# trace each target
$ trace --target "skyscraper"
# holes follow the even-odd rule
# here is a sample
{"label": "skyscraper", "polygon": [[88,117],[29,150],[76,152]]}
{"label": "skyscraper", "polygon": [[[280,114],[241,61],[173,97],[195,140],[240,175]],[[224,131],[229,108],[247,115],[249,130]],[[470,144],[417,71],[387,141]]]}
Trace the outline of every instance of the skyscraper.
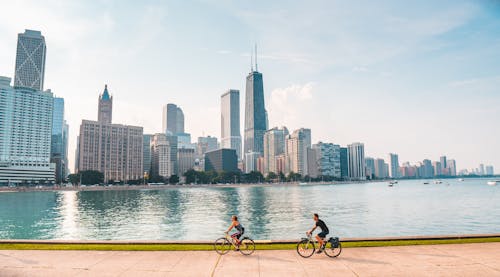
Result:
{"label": "skyscraper", "polygon": [[398,154],[390,153],[389,154],[389,177],[394,178],[398,178],[400,174],[399,173],[399,161]]}
{"label": "skyscraper", "polygon": [[246,78],[245,114],[244,148],[244,153],[253,152],[257,152],[263,154],[263,140],[264,134],[267,128],[267,119],[264,98],[263,79],[262,74],[258,72],[257,61],[255,61],[256,67],[254,71],[252,66],[251,71]]}
{"label": "skyscraper", "polygon": [[12,184],[45,183],[54,182],[54,168],[50,161],[51,155],[52,118],[53,108],[53,97],[50,91],[43,92],[27,88],[20,87],[16,88],[12,87],[10,78],[0,76],[0,184]]}
{"label": "skyscraper", "polygon": [[372,179],[377,176],[376,172],[375,163],[375,159],[370,157],[365,157],[365,159],[366,175],[370,178]]}
{"label": "skyscraper", "polygon": [[449,159],[447,162],[448,174],[451,176],[456,176],[457,174],[456,163],[454,159]]}
{"label": "skyscraper", "polygon": [[447,156],[446,158],[446,156],[442,156],[440,157],[441,171],[441,175],[448,175]]}
{"label": "skyscraper", "polygon": [[98,121],[82,120],[78,142],[78,171],[95,170],[99,171],[103,173],[105,182],[112,181],[118,181],[139,180],[143,178],[143,128],[141,127],[116,124],[111,124],[112,105],[111,104],[112,100],[105,86],[103,94],[99,95],[99,104]]}
{"label": "skyscraper", "polygon": [[176,135],[184,132],[184,115],[182,109],[175,104],[169,103],[163,107],[162,120],[162,130],[165,134],[170,135]]}
{"label": "skyscraper", "polygon": [[113,99],[110,95],[107,88],[106,84],[103,93],[99,95],[98,108],[98,121],[105,124],[111,124],[112,122],[112,105]]}
{"label": "skyscraper", "polygon": [[357,142],[347,146],[348,152],[348,168],[349,178],[355,180],[366,180],[365,171],[365,165],[364,144]]}
{"label": "skyscraper", "polygon": [[308,174],[307,156],[307,152],[311,145],[311,133],[310,129],[300,128],[302,129],[295,130],[292,134],[286,136],[285,143],[285,152],[287,164],[287,173],[293,172],[298,173],[304,176]]}
{"label": "skyscraper", "polygon": [[349,174],[348,173],[348,149],[345,147],[341,147],[340,150],[340,158],[341,174],[341,178],[345,179],[348,178]]}
{"label": "skyscraper", "polygon": [[276,161],[277,156],[285,152],[285,139],[289,134],[288,129],[285,127],[279,128],[275,127],[275,128],[268,130],[264,135],[264,147],[263,151],[264,161],[264,174],[266,175],[271,172],[278,174],[280,172],[277,170]]}
{"label": "skyscraper", "polygon": [[213,151],[218,149],[218,142],[216,137],[206,136],[208,137],[198,137],[197,148],[197,158],[201,159],[203,158],[205,153],[208,152]]}
{"label": "skyscraper", "polygon": [[29,30],[25,30],[25,32],[18,34],[17,50],[15,68],[14,87],[22,87],[34,89],[39,91],[43,91],[45,67],[46,49],[45,38],[42,36],[40,31]]}
{"label": "skyscraper", "polygon": [[319,142],[319,143],[312,145],[312,147],[308,149],[308,159],[309,175],[312,177],[324,176],[326,177],[341,178],[340,153],[340,146],[332,143],[325,143]]}
{"label": "skyscraper", "polygon": [[221,148],[233,149],[236,150],[237,156],[239,160],[243,158],[241,154],[241,144],[240,121],[240,103],[239,90],[235,90],[231,89],[225,93],[221,96]]}
{"label": "skyscraper", "polygon": [[170,151],[171,149],[167,136],[163,133],[156,133],[151,138],[151,175],[150,173],[152,179],[156,179],[158,177],[169,178],[170,176],[175,174],[174,169],[171,162],[171,155]]}
{"label": "skyscraper", "polygon": [[143,172],[149,175],[151,170],[151,141],[152,135],[150,134],[144,134],[143,137]]}
{"label": "skyscraper", "polygon": [[56,183],[61,183],[65,178],[67,174],[68,160],[67,161],[68,135],[68,127],[65,120],[64,105],[64,99],[55,97],[53,100],[52,132],[51,143],[51,162],[55,163],[55,167],[56,171],[55,173]]}
{"label": "skyscraper", "polygon": [[378,158],[374,160],[375,173],[375,177],[380,178],[387,178],[388,174],[386,170],[386,164],[384,160],[380,158]]}
{"label": "skyscraper", "polygon": [[494,175],[494,167],[490,165],[485,167],[486,171],[486,175]]}

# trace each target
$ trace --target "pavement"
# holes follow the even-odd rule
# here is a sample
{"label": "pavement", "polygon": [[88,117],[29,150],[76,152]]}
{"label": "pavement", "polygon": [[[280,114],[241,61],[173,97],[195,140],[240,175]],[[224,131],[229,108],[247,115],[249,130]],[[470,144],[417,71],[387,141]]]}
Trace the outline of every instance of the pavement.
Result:
{"label": "pavement", "polygon": [[257,251],[249,257],[233,251],[221,257],[213,251],[53,251],[27,250],[0,250],[0,276],[138,276],[142,277],[151,276],[476,276],[500,276],[500,243],[476,243],[472,244],[461,244],[352,248],[345,248],[338,258],[330,258],[323,254],[313,256],[307,259],[301,257],[293,250],[277,250]]}

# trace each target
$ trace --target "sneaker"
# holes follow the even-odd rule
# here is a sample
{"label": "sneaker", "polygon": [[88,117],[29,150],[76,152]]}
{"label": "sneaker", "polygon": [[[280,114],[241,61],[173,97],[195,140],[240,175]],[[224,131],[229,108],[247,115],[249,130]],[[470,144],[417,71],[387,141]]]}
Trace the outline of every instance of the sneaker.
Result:
{"label": "sneaker", "polygon": [[321,248],[315,253],[317,254],[321,254],[323,251]]}
{"label": "sneaker", "polygon": [[239,247],[237,247],[233,250],[237,252],[238,251],[240,251]]}

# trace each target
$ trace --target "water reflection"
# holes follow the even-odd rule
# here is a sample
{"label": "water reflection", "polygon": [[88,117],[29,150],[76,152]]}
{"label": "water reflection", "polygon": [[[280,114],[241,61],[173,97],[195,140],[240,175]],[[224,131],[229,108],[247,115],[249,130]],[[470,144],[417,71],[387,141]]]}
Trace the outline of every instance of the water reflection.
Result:
{"label": "water reflection", "polygon": [[0,193],[0,239],[132,239],[203,240],[217,238],[230,225],[230,216],[234,214],[239,216],[249,235],[257,239],[275,239],[298,238],[313,225],[311,214],[317,212],[327,223],[334,234],[345,237],[471,233],[497,233],[500,226],[500,188],[484,185],[484,180],[468,180],[464,182],[450,182],[450,186],[424,185],[418,181],[404,181],[391,188],[383,183],[375,183],[344,185],[252,187],[240,187],[234,188],[218,187],[174,188],[164,190],[53,192]]}

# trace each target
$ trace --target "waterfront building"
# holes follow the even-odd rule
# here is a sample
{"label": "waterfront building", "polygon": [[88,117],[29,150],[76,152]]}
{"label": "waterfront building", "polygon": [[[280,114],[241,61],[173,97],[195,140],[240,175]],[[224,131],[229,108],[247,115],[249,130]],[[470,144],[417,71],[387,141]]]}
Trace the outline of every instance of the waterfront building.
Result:
{"label": "waterfront building", "polygon": [[179,148],[177,153],[178,155],[178,176],[183,176],[185,172],[189,170],[194,168],[195,164],[195,149],[193,148]]}
{"label": "waterfront building", "polygon": [[447,158],[446,156],[442,156],[440,157],[441,171],[441,175],[447,176],[448,174]]}
{"label": "waterfront building", "polygon": [[355,142],[347,146],[348,152],[348,166],[349,178],[352,180],[366,180],[365,166],[364,143]]}
{"label": "waterfront building", "polygon": [[244,147],[244,153],[255,152],[263,154],[263,140],[264,134],[267,129],[268,122],[264,99],[263,79],[262,74],[258,72],[257,61],[255,61],[256,66],[255,71],[252,66],[251,71],[246,78],[245,114]]}
{"label": "waterfront building", "polygon": [[432,178],[434,175],[434,169],[431,161],[427,159],[424,159],[422,165],[423,168],[422,173],[419,177],[428,178]]}
{"label": "waterfront building", "polygon": [[447,162],[448,174],[451,176],[455,176],[457,175],[456,162],[454,159],[449,159]]}
{"label": "waterfront building", "polygon": [[113,99],[110,95],[107,88],[107,84],[106,83],[103,93],[99,95],[98,108],[98,122],[100,122],[104,124],[111,124],[112,122],[112,107]]}
{"label": "waterfront building", "polygon": [[219,149],[205,153],[205,171],[226,172],[238,172],[237,162],[238,163],[236,152],[236,150],[232,149]]}
{"label": "waterfront building", "polygon": [[64,105],[64,98],[53,97],[53,102],[52,130],[51,141],[51,162],[55,164],[55,182],[59,184],[64,181],[68,173],[68,131],[69,127],[65,120]]}
{"label": "waterfront building", "polygon": [[216,137],[206,136],[208,137],[198,137],[197,146],[196,144],[197,152],[197,156],[198,160],[203,158],[205,153],[208,152],[213,151],[218,149],[218,141]]}
{"label": "waterfront building", "polygon": [[442,169],[441,162],[436,161],[432,163],[434,174],[434,176],[441,176],[442,174]]}
{"label": "waterfront building", "polygon": [[479,175],[481,176],[485,174],[485,171],[484,164],[480,164],[479,166],[478,175]]}
{"label": "waterfront building", "polygon": [[150,134],[144,134],[143,137],[143,169],[145,177],[150,175],[152,159],[151,156],[151,141],[152,135]]}
{"label": "waterfront building", "polygon": [[264,161],[264,165],[263,163],[264,170],[263,174],[266,175],[271,172],[276,173],[280,173],[277,169],[276,162],[276,157],[279,155],[284,154],[285,150],[285,137],[289,135],[288,129],[285,127],[280,128],[276,127],[269,130],[264,134],[264,149],[263,153]]}
{"label": "waterfront building", "polygon": [[349,177],[348,170],[348,149],[345,147],[341,147],[340,150],[340,157],[341,173],[341,177],[342,179],[346,179]]}
{"label": "waterfront building", "polygon": [[[54,101],[52,93],[48,90],[43,92],[35,89],[24,87],[17,87],[15,88],[11,86],[11,78],[0,76],[0,184],[19,184],[41,183],[45,184],[55,182],[55,168],[51,161],[52,118]],[[17,76],[22,81],[24,77]]]}
{"label": "waterfront building", "polygon": [[190,149],[194,149],[196,148],[195,144],[191,143],[191,135],[188,133],[179,133],[175,136],[177,136],[178,144],[178,149],[186,148]]}
{"label": "waterfront building", "polygon": [[17,49],[15,66],[14,87],[19,87],[30,88],[39,91],[43,91],[44,82],[46,51],[46,45],[44,36],[42,36],[40,31],[30,30],[25,30],[25,33],[18,33]]}
{"label": "waterfront building", "polygon": [[374,160],[375,173],[375,177],[382,179],[383,179],[388,177],[388,173],[387,171],[388,167],[384,160],[385,159],[378,158]]}
{"label": "waterfront building", "polygon": [[165,134],[170,135],[176,135],[184,132],[184,114],[181,108],[174,104],[170,103],[163,107],[162,116],[162,130]]}
{"label": "waterfront building", "polygon": [[301,174],[302,176],[306,176],[308,174],[307,155],[307,149],[311,147],[311,130],[309,129],[302,128],[297,130],[296,130],[285,138],[285,154],[287,158],[287,170],[286,174],[293,172]]}
{"label": "waterfront building", "polygon": [[389,154],[389,177],[394,178],[399,178],[399,159],[398,154],[390,153]]}
{"label": "waterfront building", "polygon": [[375,159],[370,157],[365,157],[366,175],[367,176],[371,179],[373,179],[376,175],[375,163]]}
{"label": "waterfront building", "polygon": [[340,146],[332,143],[327,143],[319,142],[316,144],[312,145],[312,147],[308,149],[308,158],[309,176],[314,177],[319,177],[321,176],[337,178],[341,178],[340,151]]}
{"label": "waterfront building", "polygon": [[166,178],[170,178],[170,176],[174,175],[174,171],[173,166],[171,162],[171,151],[170,142],[167,138],[167,135],[163,133],[158,133],[151,136],[151,177],[154,178],[161,177]]}
{"label": "waterfront building", "polygon": [[485,167],[486,171],[486,175],[494,175],[494,167],[490,165]]}
{"label": "waterfront building", "polygon": [[258,170],[257,166],[257,162],[258,158],[262,155],[258,152],[247,152],[249,153],[245,153],[245,173],[249,173],[253,171],[257,171]]}
{"label": "waterfront building", "polygon": [[99,97],[99,102],[98,121],[82,120],[79,136],[78,144],[78,172],[89,170],[95,170],[104,173],[104,182],[113,181],[139,180],[143,178],[143,127],[116,124],[110,123],[112,111],[107,108],[112,107],[112,101],[106,85],[104,91]]}
{"label": "waterfront building", "polygon": [[283,154],[277,155],[275,161],[276,159],[276,170],[277,174],[282,173],[283,173],[287,172],[286,165],[286,156],[283,152]]}
{"label": "waterfront building", "polygon": [[240,94],[239,90],[231,89],[225,93],[221,97],[221,148],[235,149],[239,160],[243,158],[241,154],[242,148],[241,142],[240,123]]}
{"label": "waterfront building", "polygon": [[166,133],[166,138],[169,144],[171,170],[171,174],[174,175],[178,173],[178,137],[175,135],[171,135],[169,132],[167,135]]}

